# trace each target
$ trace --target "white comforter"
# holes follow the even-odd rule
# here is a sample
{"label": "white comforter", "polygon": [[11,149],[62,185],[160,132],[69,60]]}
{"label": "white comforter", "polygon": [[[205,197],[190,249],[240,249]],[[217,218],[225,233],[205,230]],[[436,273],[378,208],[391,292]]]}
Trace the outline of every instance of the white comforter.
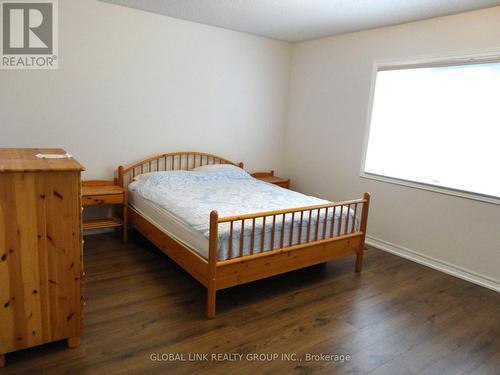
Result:
{"label": "white comforter", "polygon": [[[183,171],[154,172],[143,177],[130,186],[134,191],[177,217],[208,238],[209,234],[209,218],[211,210],[217,210],[220,217],[307,206],[329,203],[328,201],[306,195],[257,180],[241,169],[234,168],[205,172]],[[232,249],[230,249],[228,238],[230,231],[229,223],[219,224],[219,241],[218,258],[222,260],[249,254],[251,249],[252,220],[245,220],[243,248],[240,249],[241,222],[234,223]],[[336,211],[333,228],[333,235],[337,235],[340,226],[340,233],[358,229],[358,222],[354,218],[353,211],[343,207],[342,216],[339,207]],[[283,216],[277,216],[275,225],[274,248],[281,247],[281,231],[284,230],[284,246],[290,245],[290,232],[292,225],[292,214],[287,214],[283,225]],[[316,236],[317,211],[313,211],[310,219],[309,212],[304,213],[301,238],[301,243],[307,241],[307,231],[309,220],[312,220],[309,231],[311,240]],[[325,210],[321,210],[318,228],[318,239],[323,238],[323,232],[328,238],[331,234],[332,209],[330,209],[325,223]],[[255,236],[253,242],[254,253],[261,252],[262,219],[257,219],[255,225]],[[264,250],[271,249],[271,239],[272,217],[267,217],[264,238]],[[293,222],[294,228],[291,244],[299,244],[299,233],[300,214],[296,214]]]}

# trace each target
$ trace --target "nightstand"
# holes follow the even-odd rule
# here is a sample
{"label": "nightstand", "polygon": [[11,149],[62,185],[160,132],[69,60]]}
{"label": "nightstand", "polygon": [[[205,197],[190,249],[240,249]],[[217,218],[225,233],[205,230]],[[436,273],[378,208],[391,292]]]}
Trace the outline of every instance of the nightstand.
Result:
{"label": "nightstand", "polygon": [[263,181],[277,185],[284,188],[289,189],[290,185],[290,179],[281,178],[274,175],[274,171],[269,171],[271,172],[256,172],[251,174],[253,177]]}
{"label": "nightstand", "polygon": [[121,209],[121,217],[111,216],[111,217],[88,220],[83,221],[83,229],[86,230],[109,228],[124,227],[123,234],[124,242],[126,240],[127,208],[124,203],[124,189],[112,181],[104,180],[96,180],[92,181],[84,181],[82,184],[82,207],[105,205],[119,205]]}

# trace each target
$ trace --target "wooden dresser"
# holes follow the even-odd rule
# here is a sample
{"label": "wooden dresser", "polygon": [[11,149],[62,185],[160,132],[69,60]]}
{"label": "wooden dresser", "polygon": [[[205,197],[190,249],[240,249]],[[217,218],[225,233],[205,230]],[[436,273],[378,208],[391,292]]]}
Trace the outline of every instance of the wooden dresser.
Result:
{"label": "wooden dresser", "polygon": [[73,158],[57,159],[42,159],[35,157],[37,153],[64,154],[64,149],[0,149],[0,365],[5,364],[5,354],[14,351],[66,338],[70,347],[78,346],[83,324],[83,302],[82,285],[83,281],[81,211],[81,171],[85,169]]}

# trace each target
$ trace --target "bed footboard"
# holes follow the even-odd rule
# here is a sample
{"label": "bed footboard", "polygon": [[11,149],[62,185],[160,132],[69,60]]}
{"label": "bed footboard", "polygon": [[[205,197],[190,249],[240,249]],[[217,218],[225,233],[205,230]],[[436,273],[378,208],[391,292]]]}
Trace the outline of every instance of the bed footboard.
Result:
{"label": "bed footboard", "polygon": [[[344,256],[356,254],[355,270],[359,273],[362,269],[370,195],[366,192],[362,199],[306,207],[219,218],[217,211],[211,211],[210,224],[207,295],[207,316],[211,318],[215,317],[216,305],[216,291],[222,289],[321,263]],[[219,245],[221,231],[226,234],[226,244],[224,257],[220,260]]]}

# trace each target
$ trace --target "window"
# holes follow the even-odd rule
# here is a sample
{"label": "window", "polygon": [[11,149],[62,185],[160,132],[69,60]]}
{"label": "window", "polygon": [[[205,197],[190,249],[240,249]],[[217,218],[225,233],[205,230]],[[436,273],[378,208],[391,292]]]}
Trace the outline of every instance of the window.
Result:
{"label": "window", "polygon": [[455,194],[498,203],[500,195],[500,62],[496,60],[468,60],[467,61],[435,64],[379,67],[376,73],[370,124],[362,172],[362,176]]}

